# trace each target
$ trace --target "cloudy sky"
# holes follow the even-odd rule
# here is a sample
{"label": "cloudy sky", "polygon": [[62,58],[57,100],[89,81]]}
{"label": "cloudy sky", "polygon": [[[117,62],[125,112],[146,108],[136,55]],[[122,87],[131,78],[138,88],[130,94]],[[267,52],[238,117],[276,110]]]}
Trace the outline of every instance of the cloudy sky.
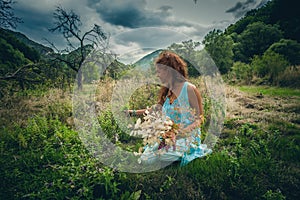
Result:
{"label": "cloudy sky", "polygon": [[68,11],[72,10],[79,15],[82,22],[82,28],[83,32],[93,27],[93,23],[101,26],[105,32],[110,34],[110,41],[112,50],[117,53],[128,62],[133,62],[140,57],[148,53],[146,49],[150,50],[166,47],[173,43],[178,43],[190,39],[197,41],[202,41],[203,37],[212,29],[217,28],[222,30],[243,16],[247,11],[261,6],[269,0],[196,0],[196,4],[194,0],[37,0],[16,0],[14,7],[15,16],[21,17],[24,23],[18,25],[16,31],[20,31],[33,40],[43,44],[49,46],[45,39],[51,41],[60,49],[64,48],[66,44],[62,36],[58,33],[50,33],[47,29],[54,27],[53,14],[57,6],[61,6]]}

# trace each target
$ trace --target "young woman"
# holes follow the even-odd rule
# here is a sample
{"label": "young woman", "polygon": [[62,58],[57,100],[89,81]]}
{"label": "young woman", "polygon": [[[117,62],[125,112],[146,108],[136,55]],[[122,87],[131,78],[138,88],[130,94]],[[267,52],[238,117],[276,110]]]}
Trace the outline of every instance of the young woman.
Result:
{"label": "young woman", "polygon": [[[162,106],[162,112],[163,116],[167,116],[175,123],[179,125],[181,133],[185,133],[176,138],[176,147],[172,148],[162,147],[158,144],[153,145],[151,146],[147,145],[144,147],[144,151],[141,157],[141,162],[150,164],[159,161],[173,162],[174,161],[180,161],[181,165],[185,165],[194,159],[205,155],[212,150],[207,149],[205,145],[201,144],[200,134],[201,135],[200,127],[203,122],[203,110],[201,94],[195,86],[187,81],[187,63],[176,54],[170,51],[163,51],[159,56],[155,62],[157,75],[162,84],[159,95],[158,104]],[[128,110],[129,114],[136,115],[140,115],[144,113],[145,109],[140,110]]]}

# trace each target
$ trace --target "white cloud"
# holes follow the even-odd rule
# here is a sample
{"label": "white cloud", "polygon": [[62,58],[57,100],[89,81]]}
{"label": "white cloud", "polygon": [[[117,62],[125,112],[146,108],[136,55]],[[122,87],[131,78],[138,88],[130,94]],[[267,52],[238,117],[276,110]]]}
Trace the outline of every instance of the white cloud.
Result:
{"label": "white cloud", "polygon": [[126,63],[133,63],[149,53],[154,50],[167,48],[169,46],[173,43],[179,43],[186,40],[190,39],[189,36],[170,28],[152,27],[145,27],[141,28],[133,29],[125,31],[116,35],[112,36],[111,41],[111,50],[119,55],[120,60]]}

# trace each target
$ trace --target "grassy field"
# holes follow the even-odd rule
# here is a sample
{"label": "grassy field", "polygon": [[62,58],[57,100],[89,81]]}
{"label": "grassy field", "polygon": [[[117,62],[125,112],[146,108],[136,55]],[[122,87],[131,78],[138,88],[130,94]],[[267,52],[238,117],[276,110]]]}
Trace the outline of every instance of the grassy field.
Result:
{"label": "grassy field", "polygon": [[288,97],[292,96],[293,97],[295,96],[300,97],[300,89],[284,88],[277,87],[263,86],[242,86],[238,87],[241,91],[255,94],[269,95],[271,96]]}
{"label": "grassy field", "polygon": [[[300,117],[299,90],[280,88],[226,86],[227,113],[222,133],[211,155],[200,159],[196,159],[185,167],[181,167],[176,163],[157,171],[146,173],[136,174],[121,172],[103,165],[100,160],[90,155],[74,130],[72,119],[72,97],[69,93],[58,90],[53,90],[37,95],[16,95],[2,100],[0,116],[1,120],[0,151],[0,199],[252,199],[300,199]],[[100,114],[99,121],[106,131],[109,138],[127,150],[136,150],[138,146],[135,141],[122,131],[109,111],[104,109],[109,105],[111,81],[101,83],[98,88],[96,100],[103,103],[99,105]],[[133,96],[128,106],[149,103]],[[118,133],[119,141],[114,141],[114,133]],[[148,88],[144,95],[147,97],[149,90],[154,89]]]}

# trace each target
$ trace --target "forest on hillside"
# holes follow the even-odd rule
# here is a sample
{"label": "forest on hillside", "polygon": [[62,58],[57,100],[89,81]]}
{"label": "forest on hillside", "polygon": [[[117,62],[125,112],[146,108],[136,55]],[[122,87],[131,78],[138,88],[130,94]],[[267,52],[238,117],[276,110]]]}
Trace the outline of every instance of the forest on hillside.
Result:
{"label": "forest on hillside", "polygon": [[[262,7],[256,10],[252,10],[234,24],[227,27],[224,31],[215,29],[210,31],[205,37],[203,41],[186,41],[181,44],[173,44],[170,48],[175,51],[181,49],[183,55],[188,54],[201,44],[205,44],[205,49],[210,54],[220,71],[229,82],[244,84],[268,85],[299,88],[299,65],[300,61],[299,26],[299,14],[297,11],[296,6],[292,6],[295,1],[290,1],[272,0]],[[85,58],[94,47],[87,43],[82,46],[75,47],[67,52],[56,52],[52,49],[31,41],[25,36],[2,27],[0,32],[1,36],[1,58],[0,62],[1,70],[1,95],[12,90],[20,90],[29,89],[38,85],[52,85],[56,87],[58,85],[70,85],[75,76],[76,72],[80,68],[75,64],[81,62],[79,57]],[[121,72],[130,67],[118,62],[117,62],[118,57],[114,58],[118,64],[113,67],[108,68],[108,70]],[[84,79],[88,82],[92,75],[86,75]],[[56,14],[62,14],[64,10],[58,10]],[[105,72],[111,76],[116,72]],[[103,31],[98,34],[106,34]],[[85,49],[84,53],[79,49]]]}
{"label": "forest on hillside", "polygon": [[[201,129],[204,138],[209,131],[208,126],[214,121],[212,113],[215,106],[225,106],[210,97],[210,92],[204,82],[205,78],[194,66],[198,64],[197,58],[206,53],[212,58],[225,87],[226,108],[222,108],[224,119],[223,129],[211,155],[194,161],[182,168],[176,163],[157,171],[145,173],[127,173],[105,165],[101,159],[93,155],[88,151],[75,126],[76,118],[74,111],[74,102],[78,96],[73,94],[77,89],[90,98],[90,91],[95,92],[95,99],[79,105],[95,112],[98,121],[109,142],[130,152],[136,152],[144,145],[141,140],[128,135],[122,127],[126,126],[125,122],[121,122],[113,113],[112,94],[119,81],[137,66],[149,66],[152,74],[153,60],[162,50],[153,51],[135,63],[129,64],[122,63],[118,55],[109,49],[109,34],[97,23],[86,32],[81,32],[82,23],[78,14],[59,6],[55,8],[53,17],[54,25],[49,31],[61,34],[68,44],[66,49],[60,50],[50,40],[48,46],[40,44],[14,29],[22,20],[13,13],[13,0],[0,0],[0,194],[0,199],[296,199],[300,198],[300,71],[300,17],[296,0],[271,0],[261,7],[248,12],[236,22],[223,30],[215,29],[209,31],[202,41],[189,40],[171,44],[166,49],[176,52],[183,58],[192,58],[197,63],[187,62],[190,81],[201,89],[206,120]],[[128,102],[122,109],[136,109],[156,103],[158,86],[149,84],[137,89],[130,97]],[[87,64],[92,55],[97,58],[97,63]],[[148,78],[138,73],[134,75],[139,81]],[[130,165],[130,159],[121,155],[121,160]],[[83,64],[89,66],[81,69]]]}

